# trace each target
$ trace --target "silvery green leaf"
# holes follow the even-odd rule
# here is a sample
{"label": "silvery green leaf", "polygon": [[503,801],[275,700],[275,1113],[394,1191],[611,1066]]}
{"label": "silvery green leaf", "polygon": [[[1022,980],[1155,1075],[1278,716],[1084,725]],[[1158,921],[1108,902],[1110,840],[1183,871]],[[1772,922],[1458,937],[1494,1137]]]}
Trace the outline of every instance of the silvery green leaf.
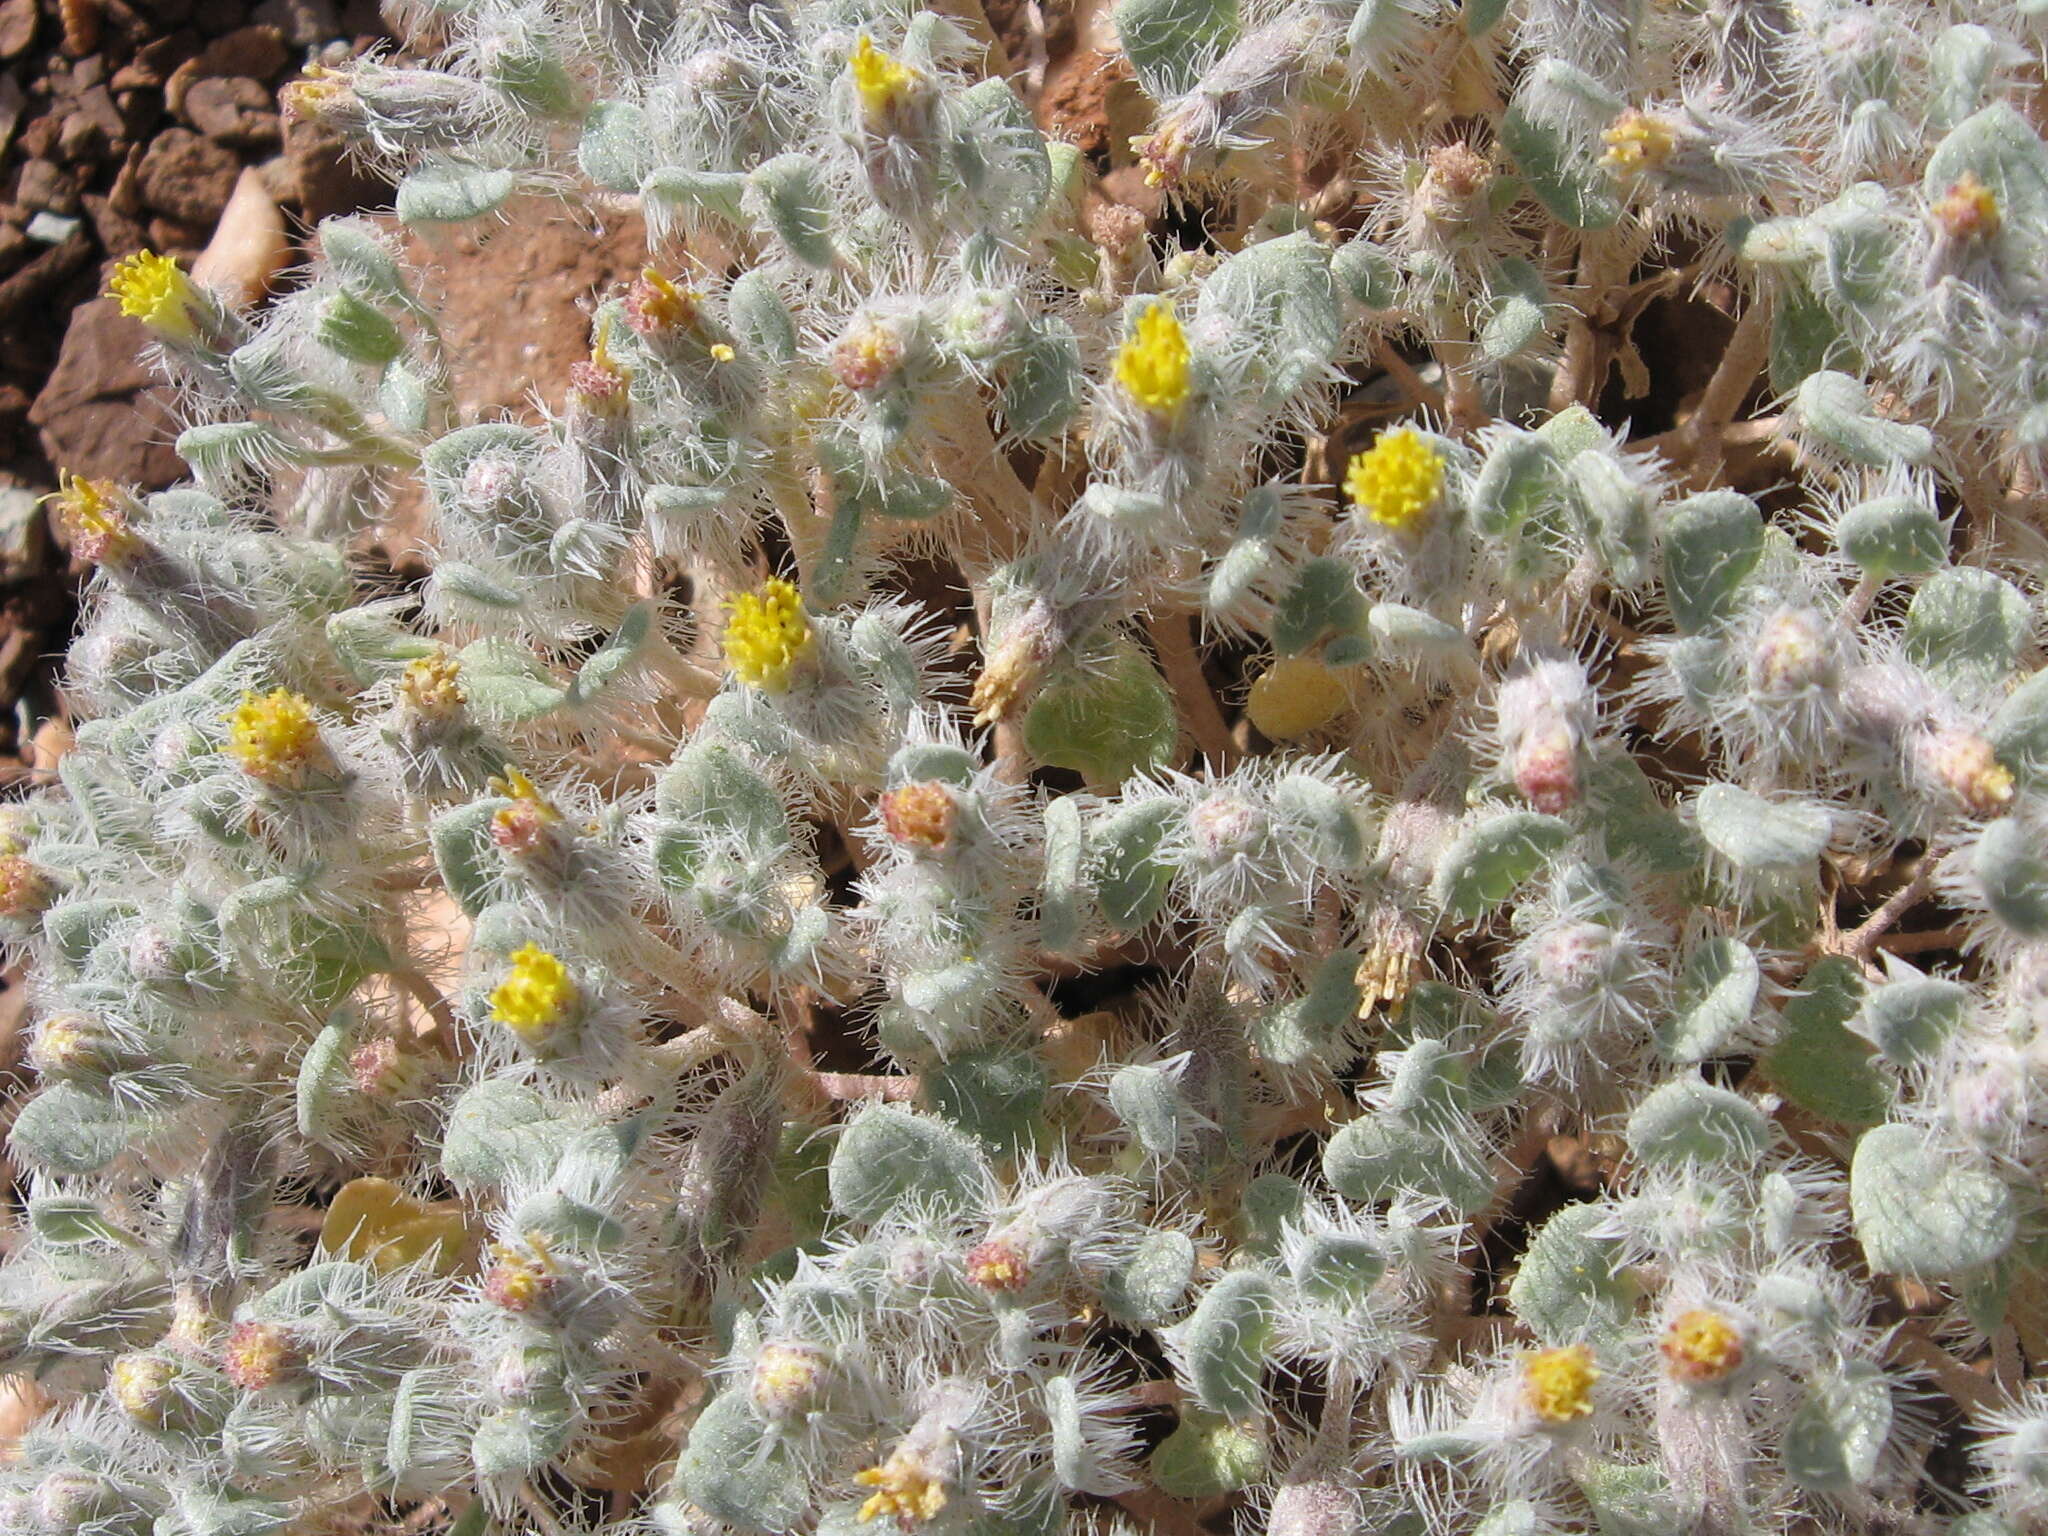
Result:
{"label": "silvery green leaf", "polygon": [[1992,1171],[1930,1145],[1918,1128],[1902,1124],[1884,1124],[1866,1132],[1858,1143],[1850,1169],[1850,1203],[1856,1231],[1872,1271],[1938,1279],[1994,1262],[2010,1247],[2017,1233],[2018,1209],[2011,1191]]}
{"label": "silvery green leaf", "polygon": [[1768,1145],[1768,1122],[1760,1109],[1739,1095],[1690,1076],[1672,1080],[1651,1091],[1637,1106],[1627,1122],[1626,1137],[1636,1156],[1648,1165],[1693,1163],[1746,1165],[1754,1162]]}
{"label": "silvery green leaf", "polygon": [[1933,452],[1934,437],[1927,427],[1892,421],[1878,415],[1863,385],[1846,373],[1825,369],[1809,375],[1798,388],[1796,404],[1799,417],[1809,431],[1854,463],[1880,468],[1895,463],[1923,463]]}
{"label": "silvery green leaf", "polygon": [[1823,806],[1773,801],[1728,783],[1713,783],[1702,788],[1695,799],[1695,819],[1702,836],[1714,851],[1744,872],[1796,872],[1811,869],[1829,842],[1833,828],[1832,817]]}

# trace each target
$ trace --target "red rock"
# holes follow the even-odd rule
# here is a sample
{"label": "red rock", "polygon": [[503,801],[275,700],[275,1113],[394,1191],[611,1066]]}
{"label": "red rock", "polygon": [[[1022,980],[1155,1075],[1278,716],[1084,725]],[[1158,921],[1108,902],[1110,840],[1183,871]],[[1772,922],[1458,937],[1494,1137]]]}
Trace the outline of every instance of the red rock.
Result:
{"label": "red rock", "polygon": [[116,206],[110,196],[86,194],[82,199],[86,215],[92,224],[104,253],[111,258],[120,258],[149,246],[149,234],[146,226]]}
{"label": "red rock", "polygon": [[210,228],[228,201],[240,172],[239,160],[230,150],[186,129],[171,128],[162,132],[150,146],[139,169],[139,184],[143,202],[152,210],[182,223]]}
{"label": "red rock", "polygon": [[276,189],[280,198],[296,201],[305,220],[311,224],[330,216],[348,214],[363,208],[389,207],[391,200],[391,183],[348,153],[341,135],[329,125],[301,119],[286,128],[284,164],[287,174]]}
{"label": "red rock", "polygon": [[38,8],[34,0],[0,0],[0,58],[14,58],[26,52],[34,42],[39,16]]}
{"label": "red rock", "polygon": [[176,68],[195,55],[201,46],[200,38],[187,28],[151,40],[142,46],[131,60],[117,71],[111,83],[115,91],[161,88]]}
{"label": "red rock", "polygon": [[185,94],[183,115],[186,121],[209,138],[240,148],[275,147],[281,139],[280,119],[270,89],[251,77],[215,77],[197,80]]}
{"label": "red rock", "polygon": [[15,193],[15,201],[21,207],[32,211],[45,210],[65,215],[77,209],[79,189],[76,179],[48,160],[30,160],[22,167]]}
{"label": "red rock", "polygon": [[173,72],[165,87],[165,103],[174,114],[182,115],[186,93],[199,79],[225,77],[247,77],[266,82],[275,78],[285,67],[289,57],[277,28],[268,26],[243,27],[213,40]]}
{"label": "red rock", "polygon": [[44,451],[51,464],[91,477],[106,477],[147,488],[159,488],[175,482],[184,471],[170,445],[176,431],[166,394],[140,359],[148,334],[137,322],[121,315],[114,301],[96,298],[74,310],[55,369],[28,412],[29,419],[39,430]]}

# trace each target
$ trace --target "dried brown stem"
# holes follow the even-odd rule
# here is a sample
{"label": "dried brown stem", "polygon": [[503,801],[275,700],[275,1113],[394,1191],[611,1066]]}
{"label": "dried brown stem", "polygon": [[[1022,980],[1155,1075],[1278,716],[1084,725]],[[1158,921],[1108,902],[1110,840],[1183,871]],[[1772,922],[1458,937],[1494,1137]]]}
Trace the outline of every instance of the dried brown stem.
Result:
{"label": "dried brown stem", "polygon": [[1193,642],[1188,615],[1170,612],[1155,614],[1148,621],[1148,627],[1163,673],[1176,698],[1181,716],[1205,757],[1216,769],[1226,769],[1238,754],[1228,726],[1202,669],[1200,657]]}

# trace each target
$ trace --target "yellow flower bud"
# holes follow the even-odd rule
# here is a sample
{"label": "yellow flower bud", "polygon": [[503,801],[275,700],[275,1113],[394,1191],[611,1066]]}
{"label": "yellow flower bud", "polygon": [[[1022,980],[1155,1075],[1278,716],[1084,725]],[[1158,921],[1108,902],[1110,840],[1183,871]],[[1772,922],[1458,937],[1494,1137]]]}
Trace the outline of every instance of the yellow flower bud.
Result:
{"label": "yellow flower bud", "polygon": [[195,286],[173,258],[142,250],[122,259],[112,271],[104,295],[117,301],[123,314],[137,319],[163,339],[175,341],[192,341],[198,334],[196,317],[202,302]]}
{"label": "yellow flower bud", "polygon": [[887,118],[918,86],[921,80],[919,73],[876,47],[866,34],[862,34],[848,60],[848,67],[863,108],[871,123]]}
{"label": "yellow flower bud", "polygon": [[1444,479],[1445,458],[1414,429],[1403,427],[1382,433],[1371,448],[1353,456],[1347,471],[1344,488],[1352,505],[1376,523],[1402,534],[1415,532],[1440,498]]}
{"label": "yellow flower bud", "polygon": [[490,994],[491,1018],[528,1043],[536,1044],[570,1018],[580,994],[561,959],[531,943],[511,953],[511,971]]}
{"label": "yellow flower bud", "polygon": [[728,600],[729,616],[721,643],[728,667],[744,684],[776,695],[788,691],[798,664],[809,654],[813,633],[796,585],[781,578],[769,578],[756,593],[739,594]]}
{"label": "yellow flower bud", "polygon": [[1139,316],[1130,337],[1121,345],[1112,368],[1117,383],[1131,400],[1155,416],[1170,417],[1178,413],[1191,392],[1190,353],[1184,332],[1169,302],[1158,299]]}
{"label": "yellow flower bud", "polygon": [[321,759],[322,747],[309,700],[281,687],[262,697],[246,690],[237,708],[224,717],[231,731],[223,750],[238,761],[247,774],[268,784],[288,786],[301,782],[307,769]]}
{"label": "yellow flower bud", "polygon": [[1681,1313],[1666,1329],[1659,1345],[1669,1375],[1684,1382],[1700,1384],[1721,1380],[1739,1367],[1745,1355],[1740,1330],[1727,1318],[1711,1310],[1700,1308]]}
{"label": "yellow flower bud", "polygon": [[1591,1391],[1600,1374],[1590,1349],[1582,1344],[1534,1351],[1522,1356],[1523,1395],[1528,1406],[1545,1424],[1562,1425],[1587,1417],[1593,1410]]}

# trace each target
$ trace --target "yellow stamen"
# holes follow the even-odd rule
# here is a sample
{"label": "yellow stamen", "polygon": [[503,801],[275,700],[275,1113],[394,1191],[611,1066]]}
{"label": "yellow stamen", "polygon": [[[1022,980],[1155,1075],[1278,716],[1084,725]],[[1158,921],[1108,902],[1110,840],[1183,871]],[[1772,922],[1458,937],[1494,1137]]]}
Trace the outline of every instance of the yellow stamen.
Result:
{"label": "yellow stamen", "polygon": [[1702,1383],[1720,1380],[1740,1366],[1745,1355],[1740,1331],[1726,1317],[1707,1309],[1692,1309],[1678,1316],[1666,1330],[1659,1346],[1669,1374],[1685,1382]]}
{"label": "yellow stamen", "polygon": [[1605,149],[1601,158],[1603,166],[1622,175],[1634,175],[1663,168],[1675,145],[1675,136],[1665,120],[1630,107],[1624,110],[1602,134]]}
{"label": "yellow stamen", "polygon": [[130,522],[126,493],[110,481],[93,481],[64,471],[59,473],[59,490],[54,499],[54,516],[72,549],[79,557],[101,564],[114,563],[136,550],[141,542]]}
{"label": "yellow stamen", "polygon": [[491,1018],[531,1045],[539,1042],[568,1019],[579,998],[578,988],[560,959],[530,942],[511,954],[511,971],[489,995]]}
{"label": "yellow stamen", "polygon": [[741,593],[727,600],[730,613],[721,643],[728,667],[744,684],[777,695],[789,689],[797,666],[811,650],[812,630],[797,587],[786,579],[769,578],[756,593]]}
{"label": "yellow stamen", "polygon": [[400,696],[416,713],[438,719],[453,715],[466,701],[466,694],[460,683],[460,665],[452,651],[443,648],[432,655],[418,658],[408,663],[401,676],[399,686]]}
{"label": "yellow stamen", "polygon": [[875,47],[870,37],[862,33],[848,61],[848,66],[863,107],[871,120],[886,116],[920,83],[919,73]]}
{"label": "yellow stamen", "polygon": [[1525,1401],[1538,1418],[1550,1425],[1560,1425],[1587,1417],[1593,1410],[1591,1391],[1600,1374],[1590,1349],[1582,1344],[1529,1352],[1521,1359]]}
{"label": "yellow stamen", "polygon": [[933,1474],[916,1453],[899,1447],[880,1465],[857,1472],[855,1480],[860,1485],[877,1489],[857,1513],[857,1521],[863,1524],[882,1516],[894,1516],[904,1527],[936,1518],[947,1505],[949,1496],[944,1483]]}
{"label": "yellow stamen", "polygon": [[173,258],[142,250],[119,261],[110,276],[104,295],[117,301],[123,314],[141,321],[156,334],[170,341],[190,341],[198,334],[194,315],[199,303],[198,291]]}
{"label": "yellow stamen", "polygon": [[237,760],[246,774],[273,785],[296,785],[321,755],[321,742],[309,699],[281,687],[264,696],[245,690],[237,707],[224,717],[229,726],[229,737],[222,750]]}
{"label": "yellow stamen", "polygon": [[1995,193],[1972,172],[1965,171],[1943,196],[1933,204],[1930,213],[1934,223],[1949,238],[1959,241],[1990,240],[2002,229],[2002,216]]}
{"label": "yellow stamen", "polygon": [[1169,302],[1158,299],[1139,316],[1130,337],[1120,346],[1112,369],[1117,383],[1136,404],[1157,416],[1170,417],[1177,414],[1191,392],[1190,353],[1184,332]]}
{"label": "yellow stamen", "polygon": [[1374,522],[1400,533],[1413,533],[1435,504],[1442,490],[1445,460],[1415,429],[1403,427],[1382,433],[1371,448],[1352,457],[1344,486],[1351,503]]}

